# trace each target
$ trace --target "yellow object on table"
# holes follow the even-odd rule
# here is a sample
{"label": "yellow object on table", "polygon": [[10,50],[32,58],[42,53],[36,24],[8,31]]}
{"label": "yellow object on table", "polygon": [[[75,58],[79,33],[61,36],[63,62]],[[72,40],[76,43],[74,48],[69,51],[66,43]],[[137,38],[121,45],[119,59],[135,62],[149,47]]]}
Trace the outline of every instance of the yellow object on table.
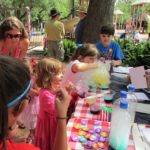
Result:
{"label": "yellow object on table", "polygon": [[106,68],[105,65],[106,64],[100,63],[99,66],[101,67],[96,68],[98,69],[93,70],[91,74],[90,79],[93,83],[94,84],[98,87],[104,85],[102,86],[106,85],[109,85],[110,81],[110,77],[109,73]]}

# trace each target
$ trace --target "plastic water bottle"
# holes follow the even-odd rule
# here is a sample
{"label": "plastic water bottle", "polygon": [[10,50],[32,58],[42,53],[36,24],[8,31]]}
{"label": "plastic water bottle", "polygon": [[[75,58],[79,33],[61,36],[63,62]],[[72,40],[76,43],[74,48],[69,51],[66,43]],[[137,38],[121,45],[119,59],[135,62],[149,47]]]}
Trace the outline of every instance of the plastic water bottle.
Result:
{"label": "plastic water bottle", "polygon": [[113,106],[113,107],[117,106],[118,108],[118,104],[120,103],[120,100],[126,100],[128,92],[127,94],[127,92],[122,90],[121,92],[120,90],[120,97],[114,101]]}
{"label": "plastic water bottle", "polygon": [[134,93],[135,89],[135,86],[133,85],[128,85],[127,89],[128,87],[128,92],[127,99],[129,103],[129,112],[131,116],[131,122],[134,123],[136,109],[137,103],[137,99]]}
{"label": "plastic water bottle", "polygon": [[116,150],[126,150],[128,145],[129,138],[131,125],[131,119],[130,115],[128,111],[128,101],[124,99],[121,99],[117,107],[113,108],[111,124],[111,127],[109,139],[109,143],[112,148]]}

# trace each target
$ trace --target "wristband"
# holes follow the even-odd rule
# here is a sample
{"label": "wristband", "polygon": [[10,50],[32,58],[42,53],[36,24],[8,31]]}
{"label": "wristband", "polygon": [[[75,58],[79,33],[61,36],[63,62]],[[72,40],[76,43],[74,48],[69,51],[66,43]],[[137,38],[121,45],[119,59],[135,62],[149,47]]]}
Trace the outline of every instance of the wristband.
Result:
{"label": "wristband", "polygon": [[67,119],[67,117],[56,117],[56,119]]}

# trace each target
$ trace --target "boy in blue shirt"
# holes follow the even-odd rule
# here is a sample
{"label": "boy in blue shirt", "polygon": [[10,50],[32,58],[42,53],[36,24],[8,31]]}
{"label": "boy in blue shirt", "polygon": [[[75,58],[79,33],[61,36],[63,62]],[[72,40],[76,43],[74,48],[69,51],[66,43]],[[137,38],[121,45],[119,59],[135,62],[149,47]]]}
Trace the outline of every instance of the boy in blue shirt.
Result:
{"label": "boy in blue shirt", "polygon": [[101,60],[103,61],[107,60],[111,60],[112,61],[112,65],[115,66],[121,65],[122,61],[123,58],[124,60],[124,56],[121,48],[119,44],[114,41],[112,41],[114,35],[114,31],[115,32],[113,27],[109,26],[103,26],[100,31],[100,42],[96,43],[96,47],[98,50],[100,54]]}

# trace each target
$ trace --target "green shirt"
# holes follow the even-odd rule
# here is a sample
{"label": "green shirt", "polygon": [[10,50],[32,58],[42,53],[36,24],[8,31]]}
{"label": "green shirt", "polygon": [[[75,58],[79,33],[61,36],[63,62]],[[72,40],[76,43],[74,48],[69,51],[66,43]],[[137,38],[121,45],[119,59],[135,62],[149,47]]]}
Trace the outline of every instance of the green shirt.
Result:
{"label": "green shirt", "polygon": [[49,20],[45,25],[45,31],[47,35],[47,39],[51,41],[58,41],[62,40],[65,34],[64,24],[59,21],[55,20]]}

